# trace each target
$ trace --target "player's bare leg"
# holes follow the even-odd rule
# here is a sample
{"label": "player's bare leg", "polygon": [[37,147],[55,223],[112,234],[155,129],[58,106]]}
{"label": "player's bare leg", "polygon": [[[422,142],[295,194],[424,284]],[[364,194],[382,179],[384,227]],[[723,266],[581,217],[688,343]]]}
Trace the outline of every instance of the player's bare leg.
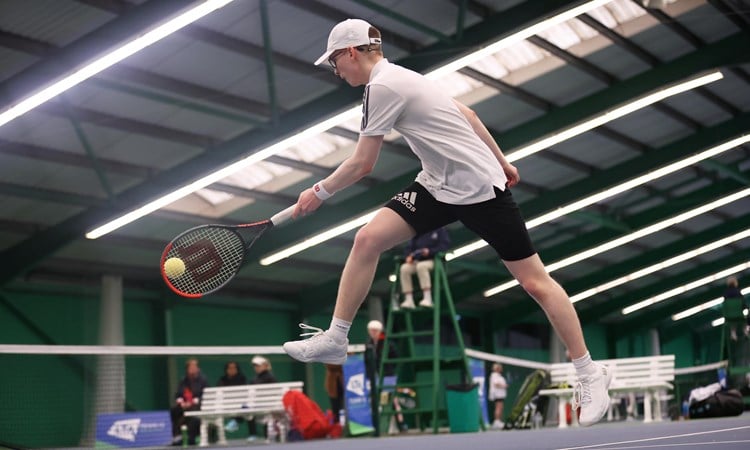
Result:
{"label": "player's bare leg", "polygon": [[508,269],[529,295],[537,301],[544,311],[553,327],[567,348],[575,366],[580,381],[576,388],[574,403],[578,403],[581,408],[580,423],[586,426],[598,422],[606,412],[609,405],[608,389],[611,379],[611,373],[604,367],[592,361],[586,347],[579,319],[566,292],[547,272],[539,256],[535,254],[527,258],[516,261],[503,261]]}
{"label": "player's bare leg", "polygon": [[388,208],[382,208],[369,223],[362,228],[356,235],[354,244],[343,270],[331,325],[327,331],[306,325],[302,328],[313,330],[311,339],[284,343],[284,350],[292,357],[303,362],[321,362],[331,364],[342,364],[346,359],[347,340],[348,331],[355,316],[371,287],[379,259],[381,254],[394,246],[411,238],[416,232],[397,214]]}

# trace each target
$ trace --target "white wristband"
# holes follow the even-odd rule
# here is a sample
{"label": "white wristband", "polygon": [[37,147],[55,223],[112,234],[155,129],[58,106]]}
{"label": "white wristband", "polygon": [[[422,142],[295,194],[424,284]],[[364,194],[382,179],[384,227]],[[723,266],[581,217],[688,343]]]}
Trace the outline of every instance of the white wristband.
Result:
{"label": "white wristband", "polygon": [[324,201],[330,198],[333,194],[332,194],[325,190],[325,189],[322,184],[322,181],[315,183],[312,188],[314,193],[318,199]]}

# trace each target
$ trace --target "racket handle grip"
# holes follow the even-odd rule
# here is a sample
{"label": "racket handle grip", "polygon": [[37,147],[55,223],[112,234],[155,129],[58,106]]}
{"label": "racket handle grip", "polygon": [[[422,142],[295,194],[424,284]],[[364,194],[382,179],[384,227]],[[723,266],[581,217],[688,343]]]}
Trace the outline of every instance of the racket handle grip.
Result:
{"label": "racket handle grip", "polygon": [[287,221],[291,218],[295,208],[296,204],[281,211],[270,218],[271,223],[275,226],[279,225]]}

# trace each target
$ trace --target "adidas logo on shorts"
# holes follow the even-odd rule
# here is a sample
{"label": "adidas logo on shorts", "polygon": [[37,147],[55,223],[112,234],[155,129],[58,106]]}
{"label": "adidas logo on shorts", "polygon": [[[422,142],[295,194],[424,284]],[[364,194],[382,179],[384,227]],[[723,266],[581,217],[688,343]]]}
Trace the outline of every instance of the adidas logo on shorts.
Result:
{"label": "adidas logo on shorts", "polygon": [[414,212],[416,211],[415,203],[416,203],[417,192],[403,192],[394,196],[392,199],[404,205],[409,211]]}

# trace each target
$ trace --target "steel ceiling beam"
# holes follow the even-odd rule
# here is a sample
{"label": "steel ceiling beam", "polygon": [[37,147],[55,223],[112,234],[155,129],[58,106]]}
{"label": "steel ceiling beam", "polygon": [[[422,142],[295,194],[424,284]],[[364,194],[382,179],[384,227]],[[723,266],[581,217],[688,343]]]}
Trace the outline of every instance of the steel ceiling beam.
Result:
{"label": "steel ceiling beam", "polygon": [[[177,33],[188,38],[205,42],[222,49],[234,52],[241,55],[262,61],[266,58],[264,47],[215,31],[210,28],[194,23],[178,31]],[[300,60],[280,52],[274,51],[273,56],[274,63],[280,67],[299,73],[308,73],[317,71],[321,73],[328,71],[323,68],[316,68],[309,62]],[[124,14],[137,6],[124,0],[77,0],[78,2],[119,15]]]}
{"label": "steel ceiling beam", "polygon": [[102,54],[109,50],[113,47],[129,40],[140,33],[151,28],[165,19],[173,16],[189,7],[193,2],[185,2],[181,0],[164,0],[157,2],[146,2],[134,8],[126,14],[116,18],[58,51],[54,55],[36,63],[0,83],[0,100],[3,104],[7,105],[16,103],[29,94],[57,79],[64,74],[71,72],[84,62],[90,60],[92,56]]}
{"label": "steel ceiling beam", "polygon": [[[141,69],[136,67],[128,66],[126,62],[122,62],[86,81],[86,82],[99,87],[124,91],[157,101],[164,101],[164,96],[154,92],[146,95],[142,92],[136,93],[135,88],[128,83],[136,83],[156,91],[169,92],[182,97],[178,99],[171,99],[169,103],[180,102],[181,106],[207,113],[206,107],[194,100],[200,100],[235,111],[239,111],[246,115],[245,122],[256,124],[260,123],[258,118],[266,119],[271,114],[268,105],[249,99]],[[9,48],[47,60],[55,58],[57,54],[63,52],[64,49],[42,41],[0,30],[0,46]],[[226,118],[227,112],[218,112],[217,116]]]}

